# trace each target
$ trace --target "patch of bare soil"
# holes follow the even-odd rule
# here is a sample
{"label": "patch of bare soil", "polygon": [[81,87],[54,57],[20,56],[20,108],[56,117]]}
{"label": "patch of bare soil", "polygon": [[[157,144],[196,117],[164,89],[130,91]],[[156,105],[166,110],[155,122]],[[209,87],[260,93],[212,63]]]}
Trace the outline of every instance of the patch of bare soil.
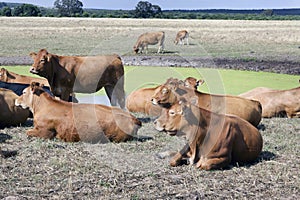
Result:
{"label": "patch of bare soil", "polygon": [[201,171],[192,166],[185,165],[177,167],[169,167],[169,157],[161,158],[159,153],[167,151],[178,151],[185,143],[183,138],[169,136],[154,129],[153,120],[144,116],[139,117],[144,122],[142,127],[139,131],[139,135],[151,136],[153,139],[142,142],[134,141],[117,144],[113,143],[103,144],[67,143],[56,140],[50,141],[27,137],[25,132],[32,127],[31,119],[22,127],[7,128],[0,130],[0,144],[3,156],[0,156],[0,199],[8,197],[16,197],[16,199],[271,199],[300,199],[300,181],[299,177],[300,159],[299,137],[300,131],[300,119],[290,119],[282,118],[264,119],[260,125],[260,131],[263,136],[264,142],[263,152],[255,162],[244,166],[232,165],[228,169],[212,171]]}
{"label": "patch of bare soil", "polygon": [[[300,74],[300,63],[296,61],[282,59],[282,61],[272,60],[250,60],[242,59],[220,58],[213,58],[191,57],[183,57],[171,55],[140,55],[134,56],[130,55],[126,55],[121,57],[125,65],[142,66],[154,66],[177,67],[187,67],[212,68],[233,69],[240,70],[261,71],[278,73],[298,75]],[[0,57],[0,65],[32,65],[32,59],[28,56],[19,56],[17,57]]]}

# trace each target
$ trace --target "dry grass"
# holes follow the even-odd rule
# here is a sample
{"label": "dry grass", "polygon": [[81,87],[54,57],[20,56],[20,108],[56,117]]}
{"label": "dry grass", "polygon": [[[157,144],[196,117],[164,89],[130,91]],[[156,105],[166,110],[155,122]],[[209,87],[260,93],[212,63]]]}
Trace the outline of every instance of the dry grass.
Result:
{"label": "dry grass", "polygon": [[[80,18],[10,18],[2,17],[0,20],[0,41],[1,49],[0,56],[22,56],[27,55],[31,51],[36,51],[42,48],[47,48],[51,52],[64,55],[86,55],[116,53],[123,55],[131,54],[133,45],[134,45],[139,34],[148,31],[157,31],[162,30],[166,32],[166,54],[172,54],[184,56],[225,57],[252,59],[276,59],[299,60],[300,55],[299,50],[300,40],[299,36],[300,26],[300,21],[249,21],[215,20],[186,20],[136,19],[102,19]],[[190,41],[191,45],[187,48],[178,47],[173,44],[176,32],[182,29],[187,29],[190,33]]]}

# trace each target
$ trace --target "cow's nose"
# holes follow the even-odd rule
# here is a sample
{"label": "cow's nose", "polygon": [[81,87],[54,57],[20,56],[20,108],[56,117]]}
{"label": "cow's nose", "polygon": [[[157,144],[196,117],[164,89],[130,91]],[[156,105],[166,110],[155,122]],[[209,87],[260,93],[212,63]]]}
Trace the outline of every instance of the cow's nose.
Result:
{"label": "cow's nose", "polygon": [[30,73],[37,74],[38,72],[34,69],[36,68],[32,67],[30,69]]}

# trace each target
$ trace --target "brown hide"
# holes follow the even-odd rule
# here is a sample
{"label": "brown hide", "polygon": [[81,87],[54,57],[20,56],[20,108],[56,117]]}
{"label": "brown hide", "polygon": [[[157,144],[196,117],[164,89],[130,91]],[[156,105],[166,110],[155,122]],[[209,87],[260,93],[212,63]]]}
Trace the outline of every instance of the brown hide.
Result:
{"label": "brown hide", "polygon": [[169,79],[160,89],[160,90],[156,92],[152,98],[152,102],[159,105],[163,107],[168,107],[176,102],[182,98],[187,99],[191,103],[200,107],[211,111],[216,113],[223,114],[230,114],[238,116],[244,119],[249,122],[256,127],[260,123],[261,119],[261,105],[258,101],[246,99],[241,97],[228,95],[217,95],[204,93],[182,86],[177,79]]}
{"label": "brown hide", "polygon": [[12,126],[17,126],[21,124],[26,122],[30,114],[29,110],[26,109],[26,110],[19,107],[15,106],[15,100],[19,97],[13,91],[1,88],[0,89],[0,128],[2,128]]}
{"label": "brown hide", "polygon": [[47,79],[42,78],[38,78],[22,75],[16,74],[18,73],[11,72],[4,68],[1,68],[0,73],[0,81],[8,83],[13,83],[26,84],[30,84],[32,82],[38,82],[42,84],[44,84],[44,86],[48,86],[49,88],[49,84],[47,80]]}
{"label": "brown hide", "polygon": [[23,95],[17,99],[16,104],[24,108],[29,107],[34,116],[34,128],[28,131],[27,132],[28,136],[33,136],[48,139],[56,138],[68,142],[73,142],[82,141],[92,143],[104,143],[109,141],[118,142],[126,141],[132,139],[136,136],[138,128],[141,126],[141,122],[129,113],[119,108],[102,105],[84,104],[78,104],[61,101],[52,97],[36,84],[33,85],[25,89]]}
{"label": "brown hide", "polygon": [[145,48],[146,50],[146,54],[148,50],[148,45],[154,45],[158,44],[159,45],[157,53],[159,53],[164,50],[164,46],[165,34],[162,30],[161,32],[150,32],[144,33],[138,37],[138,38],[135,45],[134,45],[133,49],[135,53],[139,53],[139,50],[142,54]]}
{"label": "brown hide", "polygon": [[286,116],[289,118],[295,118],[295,117],[299,118],[300,116],[300,87],[284,90],[277,90],[266,88],[256,88],[240,95],[241,96],[248,99],[252,99],[260,102],[262,106],[262,117],[268,118],[275,117],[279,117]]}
{"label": "brown hide", "polygon": [[124,70],[121,58],[117,55],[92,56],[88,57],[66,56],[60,56],[48,53],[46,49],[42,49],[37,53],[31,53],[34,63],[30,71],[32,73],[37,74],[47,79],[51,87],[52,93],[57,96],[66,101],[69,99],[70,94],[74,92],[85,93],[91,93],[99,91],[103,86],[110,101],[112,106],[116,106],[118,104],[121,108],[125,107],[124,75]]}
{"label": "brown hide", "polygon": [[177,102],[168,109],[164,109],[161,116],[155,121],[155,128],[160,131],[166,131],[171,135],[185,135],[187,139],[187,145],[173,157],[170,163],[172,167],[182,164],[183,158],[188,157],[191,165],[196,164],[196,167],[207,170],[225,168],[231,163],[239,162],[240,163],[246,163],[254,161],[258,156],[262,150],[263,142],[262,137],[257,129],[248,122],[238,117],[231,115],[224,115],[216,114],[204,109],[189,104],[185,106],[182,102]]}
{"label": "brown hide", "polygon": [[179,42],[179,44],[183,44],[184,46],[184,39],[186,39],[186,42],[188,46],[189,44],[188,40],[189,34],[187,30],[182,30],[178,32],[175,39],[174,43],[177,45]]}

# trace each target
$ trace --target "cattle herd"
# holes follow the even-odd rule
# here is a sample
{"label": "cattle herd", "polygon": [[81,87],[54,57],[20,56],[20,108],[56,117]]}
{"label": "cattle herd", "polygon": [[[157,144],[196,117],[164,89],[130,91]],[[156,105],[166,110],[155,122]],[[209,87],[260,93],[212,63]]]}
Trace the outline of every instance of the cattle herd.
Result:
{"label": "cattle herd", "polygon": [[[263,117],[300,117],[300,87],[287,90],[276,90],[268,88],[256,88],[239,96],[225,95],[218,95],[200,92],[197,88],[205,82],[189,76],[184,80],[169,77],[166,82],[153,88],[144,88],[134,91],[125,98],[124,83],[124,67],[119,55],[105,55],[84,57],[72,56],[61,56],[50,53],[44,48],[35,53],[30,53],[34,63],[29,71],[42,77],[34,78],[10,72],[3,68],[0,72],[0,128],[24,124],[29,117],[33,117],[34,127],[27,131],[27,135],[47,139],[57,138],[67,142],[76,142],[81,141],[91,143],[120,142],[131,140],[137,140],[141,138],[137,133],[143,123],[131,113],[140,113],[157,117],[153,124],[156,130],[165,132],[170,135],[185,136],[187,142],[185,146],[173,156],[170,162],[170,166],[176,166],[186,163],[207,170],[224,168],[233,162],[246,163],[254,161],[262,151],[263,139],[257,128]],[[133,49],[135,53],[147,51],[149,45],[159,44],[158,53],[164,50],[165,32],[143,33],[138,39]],[[91,93],[101,90],[103,86],[112,106],[96,104],[85,104],[77,103],[74,92]],[[174,42],[184,44],[184,39],[188,45],[188,31],[179,31]]]}

